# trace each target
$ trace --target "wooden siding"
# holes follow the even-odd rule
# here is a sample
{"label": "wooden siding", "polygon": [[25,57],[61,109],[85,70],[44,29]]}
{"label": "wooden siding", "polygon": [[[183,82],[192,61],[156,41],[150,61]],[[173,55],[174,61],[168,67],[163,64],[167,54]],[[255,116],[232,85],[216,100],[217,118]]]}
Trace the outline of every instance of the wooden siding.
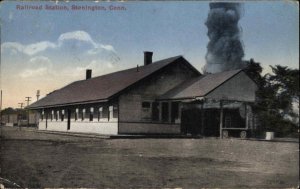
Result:
{"label": "wooden siding", "polygon": [[[138,125],[137,122],[144,123],[151,123],[151,106],[148,111],[144,111],[142,107],[142,102],[153,102],[158,96],[163,94],[169,90],[175,87],[179,84],[186,80],[197,76],[190,68],[179,62],[177,64],[167,68],[163,71],[154,75],[146,81],[132,89],[123,94],[119,98],[119,133],[130,133],[135,132],[141,133],[148,133],[153,131],[147,126],[144,124]],[[170,131],[170,133],[174,133],[173,128],[168,126],[171,129],[166,129],[167,127],[161,127],[161,132],[165,132]],[[159,127],[153,132],[158,133],[160,132]],[[132,127],[127,125],[132,122]],[[134,132],[134,127],[138,130]],[[177,131],[175,133],[181,129],[174,129]],[[154,128],[154,125],[150,126]]]}

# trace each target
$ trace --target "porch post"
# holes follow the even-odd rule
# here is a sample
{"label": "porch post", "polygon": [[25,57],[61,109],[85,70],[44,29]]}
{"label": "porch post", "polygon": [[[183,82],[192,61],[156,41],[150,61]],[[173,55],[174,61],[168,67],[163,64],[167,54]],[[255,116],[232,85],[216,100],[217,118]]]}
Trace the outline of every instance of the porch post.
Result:
{"label": "porch post", "polygon": [[223,121],[223,102],[224,101],[220,100],[220,139],[224,138],[222,136]]}
{"label": "porch post", "polygon": [[204,102],[202,102],[201,107],[201,134],[204,135],[204,112],[203,105],[204,107]]}
{"label": "porch post", "polygon": [[172,120],[171,119],[171,113],[172,109],[171,102],[168,102],[168,111],[169,109],[168,114],[168,121],[170,124]]}
{"label": "porch post", "polygon": [[159,122],[163,121],[162,120],[162,103],[160,102],[158,102],[159,110]]}
{"label": "porch post", "polygon": [[247,130],[249,126],[248,122],[249,122],[248,114],[248,110],[247,103],[245,103],[245,122],[246,120],[245,126]]}
{"label": "porch post", "polygon": [[181,118],[182,106],[182,102],[178,102],[178,120],[179,118],[181,122]]}

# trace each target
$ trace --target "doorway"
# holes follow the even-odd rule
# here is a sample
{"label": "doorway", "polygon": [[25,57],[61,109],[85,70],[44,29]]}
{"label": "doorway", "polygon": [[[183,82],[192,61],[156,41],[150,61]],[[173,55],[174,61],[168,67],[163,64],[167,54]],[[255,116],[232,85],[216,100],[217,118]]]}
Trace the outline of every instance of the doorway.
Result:
{"label": "doorway", "polygon": [[46,122],[45,126],[47,130],[48,122],[48,113],[45,113],[45,118]]}
{"label": "doorway", "polygon": [[205,136],[219,136],[220,115],[220,110],[218,109],[205,109],[201,110],[200,108],[192,107],[191,108],[187,108],[182,110],[181,127],[181,132],[184,134],[200,135]]}
{"label": "doorway", "polygon": [[184,134],[190,134],[194,135],[203,134],[202,131],[201,110],[197,108],[190,108],[188,109],[183,109],[182,112],[181,132]]}
{"label": "doorway", "polygon": [[71,122],[71,110],[69,109],[68,108],[67,113],[68,117],[66,118],[68,119],[67,122],[67,130],[70,130]]}

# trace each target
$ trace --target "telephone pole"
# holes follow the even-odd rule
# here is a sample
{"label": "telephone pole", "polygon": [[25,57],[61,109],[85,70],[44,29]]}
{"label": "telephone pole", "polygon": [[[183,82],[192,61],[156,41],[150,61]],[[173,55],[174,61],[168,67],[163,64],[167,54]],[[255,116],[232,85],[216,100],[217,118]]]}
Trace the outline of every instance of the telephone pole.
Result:
{"label": "telephone pole", "polygon": [[17,103],[20,105],[20,109],[24,108],[23,107],[23,104],[25,103]]}
{"label": "telephone pole", "polygon": [[[27,117],[28,115],[27,122],[27,127],[29,127],[29,110],[27,107]],[[29,102],[31,101],[31,97],[24,97],[27,99],[25,101],[27,102],[27,106],[29,106]]]}
{"label": "telephone pole", "polygon": [[23,116],[22,115],[22,110],[24,103],[18,103],[20,106],[20,110],[21,108],[20,115],[18,112],[18,122],[19,128],[21,131],[21,125],[22,121],[21,121]]}
{"label": "telephone pole", "polygon": [[25,101],[27,102],[27,106],[28,106],[30,101],[31,101],[31,97],[24,97],[27,99]]}
{"label": "telephone pole", "polygon": [[0,127],[2,124],[2,91],[1,89],[0,98]]}

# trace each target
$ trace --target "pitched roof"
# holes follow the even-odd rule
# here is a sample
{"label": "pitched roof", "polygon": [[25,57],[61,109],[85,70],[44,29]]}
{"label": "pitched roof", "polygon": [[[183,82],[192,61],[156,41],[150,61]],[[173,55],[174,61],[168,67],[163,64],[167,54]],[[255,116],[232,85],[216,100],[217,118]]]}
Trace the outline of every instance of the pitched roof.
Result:
{"label": "pitched roof", "polygon": [[178,56],[158,61],[146,66],[142,66],[138,68],[133,68],[104,75],[96,77],[86,80],[82,80],[74,82],[64,87],[49,94],[45,97],[27,107],[27,108],[31,109],[45,107],[51,107],[61,105],[74,104],[79,103],[96,102],[103,101],[107,100],[125,89],[130,86],[148,76],[172,63],[181,58],[185,59],[181,56]]}
{"label": "pitched roof", "polygon": [[203,97],[205,96],[213,90],[243,70],[240,69],[238,70],[234,70],[217,73],[213,74],[203,75],[189,80],[172,89],[159,97],[158,99],[161,100],[169,100],[184,99],[188,99],[198,97]]}

